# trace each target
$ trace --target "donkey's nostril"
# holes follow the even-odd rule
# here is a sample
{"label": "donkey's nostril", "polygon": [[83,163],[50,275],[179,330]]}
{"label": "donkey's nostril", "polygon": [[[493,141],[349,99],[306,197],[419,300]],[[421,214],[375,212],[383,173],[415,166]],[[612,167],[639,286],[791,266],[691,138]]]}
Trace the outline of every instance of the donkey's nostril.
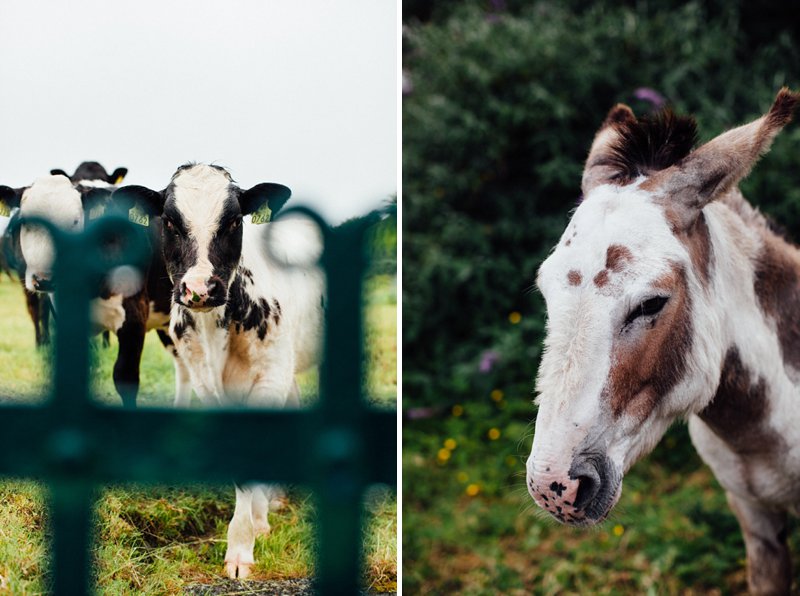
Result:
{"label": "donkey's nostril", "polygon": [[574,503],[574,509],[584,509],[586,505],[590,504],[598,493],[600,489],[600,485],[599,478],[588,476],[580,476],[577,478],[579,485]]}

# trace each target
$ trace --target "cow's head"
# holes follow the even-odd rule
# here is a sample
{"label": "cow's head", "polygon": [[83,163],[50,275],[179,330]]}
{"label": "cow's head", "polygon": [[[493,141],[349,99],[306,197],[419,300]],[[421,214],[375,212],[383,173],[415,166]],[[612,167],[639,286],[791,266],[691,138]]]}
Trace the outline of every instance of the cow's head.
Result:
{"label": "cow's head", "polygon": [[38,179],[29,187],[14,189],[7,187],[0,187],[0,196],[14,206],[18,206],[23,223],[20,232],[20,240],[23,257],[26,265],[25,284],[29,291],[49,292],[54,290],[56,282],[53,278],[54,248],[49,232],[43,226],[25,221],[31,218],[41,218],[47,220],[64,231],[79,232],[83,230],[85,220],[108,200],[112,189],[80,186],[76,186],[64,175],[50,175]]}
{"label": "cow's head", "polygon": [[121,167],[115,169],[113,173],[108,173],[102,165],[94,161],[87,161],[80,164],[76,169],[73,175],[69,176],[63,169],[53,169],[50,171],[51,175],[62,175],[68,177],[74,183],[97,181],[112,185],[119,185],[127,174],[127,168]]}
{"label": "cow's head", "polygon": [[273,215],[282,207],[291,195],[291,191],[283,185],[272,183],[261,183],[247,190],[240,189],[225,169],[218,166],[199,164],[188,164],[177,169],[166,189],[158,191],[139,186],[122,187],[114,193],[114,201],[139,205],[154,215],[161,215],[163,220],[162,245],[167,270],[173,285],[173,299],[175,303],[197,310],[204,310],[224,305],[228,297],[228,290],[241,257],[243,232],[242,225],[243,216],[253,213],[267,205]]}

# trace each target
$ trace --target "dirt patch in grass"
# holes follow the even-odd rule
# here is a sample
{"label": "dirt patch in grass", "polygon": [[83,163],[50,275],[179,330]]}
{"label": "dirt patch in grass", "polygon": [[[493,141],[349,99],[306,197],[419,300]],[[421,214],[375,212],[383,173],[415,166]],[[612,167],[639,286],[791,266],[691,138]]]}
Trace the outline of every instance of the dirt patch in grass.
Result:
{"label": "dirt patch in grass", "polygon": [[[297,579],[265,581],[251,581],[227,580],[211,584],[197,584],[188,586],[182,594],[194,596],[231,596],[236,595],[247,596],[311,596],[315,594],[312,580],[308,578]],[[377,594],[378,592],[368,591],[361,594]],[[397,592],[385,593],[391,596]]]}

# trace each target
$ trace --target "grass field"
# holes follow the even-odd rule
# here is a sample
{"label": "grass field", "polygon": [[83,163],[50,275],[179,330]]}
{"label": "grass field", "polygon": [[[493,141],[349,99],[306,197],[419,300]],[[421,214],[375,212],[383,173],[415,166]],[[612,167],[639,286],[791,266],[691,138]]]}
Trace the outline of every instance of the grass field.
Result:
{"label": "grass field", "polygon": [[[186,584],[215,582],[222,575],[226,529],[234,508],[233,486],[144,487],[128,485],[103,488],[96,513],[95,573],[101,594],[169,594],[179,592]],[[0,593],[37,594],[47,591],[47,519],[44,488],[32,480],[5,479],[0,482]],[[48,354],[35,348],[32,324],[27,316],[19,283],[0,278],[0,394],[5,402],[34,401],[47,390],[49,377]],[[313,574],[314,515],[313,494],[301,487],[289,488],[289,505],[278,513],[270,513],[271,536],[257,539],[254,579],[273,579],[303,577]],[[394,278],[383,276],[370,280],[366,293],[367,348],[369,369],[366,385],[371,402],[393,408],[396,403],[396,293]],[[396,587],[397,559],[397,499],[392,491],[376,487],[366,497],[365,560],[364,583],[375,591],[393,591]],[[155,333],[149,333],[146,340],[141,369],[141,388],[138,401],[141,407],[170,405],[174,391],[174,378],[171,358],[162,348]],[[116,349],[115,338],[108,349],[94,341],[93,388],[98,399],[109,404],[120,404],[111,376]],[[306,404],[316,393],[316,373],[306,373],[299,379]]]}
{"label": "grass field", "polygon": [[[607,521],[593,528],[578,529],[562,526],[532,503],[525,486],[525,462],[530,450],[535,412],[529,388],[494,388],[478,400],[454,404],[439,414],[403,423],[403,528],[403,562],[403,594],[436,594],[455,593],[473,595],[514,594],[741,594],[747,592],[744,545],[739,527],[715,478],[692,449],[685,423],[675,424],[653,453],[635,464],[624,480],[622,498]],[[800,577],[800,535],[795,524],[789,535],[795,562],[795,588]]]}

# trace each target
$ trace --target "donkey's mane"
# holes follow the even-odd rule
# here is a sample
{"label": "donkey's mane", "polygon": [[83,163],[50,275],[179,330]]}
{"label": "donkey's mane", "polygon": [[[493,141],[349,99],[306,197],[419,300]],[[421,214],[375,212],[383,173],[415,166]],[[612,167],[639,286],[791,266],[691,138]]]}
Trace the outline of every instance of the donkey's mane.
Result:
{"label": "donkey's mane", "polygon": [[665,109],[651,116],[619,121],[612,123],[618,134],[616,139],[611,145],[608,152],[602,159],[602,165],[610,166],[617,172],[614,176],[614,182],[626,184],[643,175],[668,168],[686,157],[692,150],[698,139],[696,122],[693,117],[676,115],[671,109]]}

